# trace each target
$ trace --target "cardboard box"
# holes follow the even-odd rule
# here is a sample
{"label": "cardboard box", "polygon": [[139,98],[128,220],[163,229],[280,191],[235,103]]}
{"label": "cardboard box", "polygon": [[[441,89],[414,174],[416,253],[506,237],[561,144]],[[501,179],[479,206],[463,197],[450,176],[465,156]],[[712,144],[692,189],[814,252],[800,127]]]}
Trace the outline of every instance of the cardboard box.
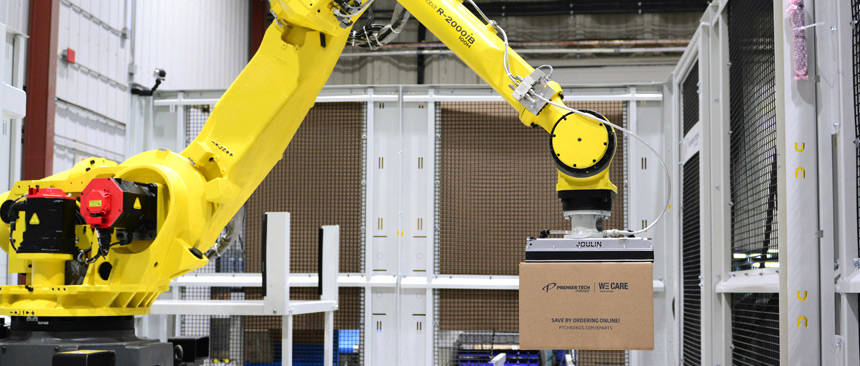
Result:
{"label": "cardboard box", "polygon": [[653,263],[647,262],[528,262],[520,264],[519,285],[519,325],[521,349],[533,349],[623,350],[627,349],[644,350],[653,349],[654,342],[653,297]]}

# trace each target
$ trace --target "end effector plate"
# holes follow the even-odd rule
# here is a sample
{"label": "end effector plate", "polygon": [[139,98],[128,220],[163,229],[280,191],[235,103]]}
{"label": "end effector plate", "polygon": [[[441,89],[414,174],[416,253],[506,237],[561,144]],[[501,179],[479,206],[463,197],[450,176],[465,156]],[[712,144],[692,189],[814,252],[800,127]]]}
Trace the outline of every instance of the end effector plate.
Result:
{"label": "end effector plate", "polygon": [[562,238],[531,238],[527,239],[525,258],[526,262],[580,261],[593,262],[617,261],[653,262],[654,258],[653,245],[650,239],[634,237],[627,238],[584,238],[580,239]]}

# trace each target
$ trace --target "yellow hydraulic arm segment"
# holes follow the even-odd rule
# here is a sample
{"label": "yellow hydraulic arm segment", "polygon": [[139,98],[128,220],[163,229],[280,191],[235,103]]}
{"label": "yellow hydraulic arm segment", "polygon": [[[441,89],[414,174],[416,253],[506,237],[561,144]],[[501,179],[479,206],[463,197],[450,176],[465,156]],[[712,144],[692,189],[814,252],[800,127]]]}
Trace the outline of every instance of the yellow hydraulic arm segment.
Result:
{"label": "yellow hydraulic arm segment", "polygon": [[[276,19],[266,32],[260,48],[214,108],[199,136],[182,153],[160,150],[141,153],[119,164],[98,158],[81,161],[70,170],[41,180],[17,182],[9,192],[0,194],[0,248],[9,253],[9,271],[25,274],[26,284],[0,287],[0,314],[19,316],[109,316],[145,314],[158,295],[169,288],[170,280],[208,263],[207,253],[222,230],[280,158],[334,68],[354,23],[369,3],[342,3],[329,0],[270,0],[271,9]],[[552,134],[550,148],[560,169],[558,191],[615,192],[607,171],[614,152],[614,131],[603,124],[547,104],[535,94],[561,104],[560,87],[534,69],[513,51],[509,51],[509,70],[518,77],[512,81],[505,70],[505,45],[494,27],[477,19],[457,0],[401,0],[402,5],[458,55],[518,111],[523,124],[540,126]],[[75,231],[64,238],[44,234],[46,225],[53,225],[56,217]],[[39,212],[44,203],[73,209],[58,217]],[[33,237],[46,237],[45,246]]]}

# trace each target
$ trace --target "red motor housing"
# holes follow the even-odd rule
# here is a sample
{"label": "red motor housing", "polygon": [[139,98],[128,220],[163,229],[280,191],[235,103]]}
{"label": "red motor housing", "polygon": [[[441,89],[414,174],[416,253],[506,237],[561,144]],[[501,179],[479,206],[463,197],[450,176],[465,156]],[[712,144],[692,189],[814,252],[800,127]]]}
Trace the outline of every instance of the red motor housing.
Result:
{"label": "red motor housing", "polygon": [[106,229],[112,227],[123,211],[123,192],[118,183],[112,178],[97,178],[92,180],[82,192],[80,208],[82,216],[87,224],[100,229]]}
{"label": "red motor housing", "polygon": [[96,229],[121,229],[118,233],[128,240],[153,240],[156,234],[157,214],[157,192],[158,188],[156,184],[135,182],[116,178],[96,178],[91,181],[81,193],[80,202],[80,212],[87,224]]}

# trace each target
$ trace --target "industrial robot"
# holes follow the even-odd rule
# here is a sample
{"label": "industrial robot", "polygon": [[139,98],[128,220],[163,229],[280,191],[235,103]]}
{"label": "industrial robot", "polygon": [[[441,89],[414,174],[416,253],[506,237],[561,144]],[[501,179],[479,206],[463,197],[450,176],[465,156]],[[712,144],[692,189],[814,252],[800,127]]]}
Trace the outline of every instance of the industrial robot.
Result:
{"label": "industrial robot", "polygon": [[[650,243],[631,236],[642,232],[603,230],[602,223],[608,217],[617,188],[609,179],[609,169],[617,148],[616,126],[596,112],[581,111],[564,106],[561,86],[551,79],[552,67],[532,67],[510,48],[503,28],[485,16],[471,0],[399,0],[398,24],[369,31],[366,26],[356,30],[355,24],[374,0],[269,0],[274,19],[254,56],[214,107],[199,136],[182,151],[157,150],[144,152],[118,163],[101,158],[89,158],[77,163],[72,169],[38,180],[19,181],[0,197],[0,248],[8,253],[9,272],[19,274],[20,284],[0,287],[0,314],[11,317],[11,324],[0,331],[0,365],[55,365],[104,364],[152,366],[173,365],[175,345],[135,337],[133,316],[148,314],[151,304],[170,287],[171,280],[203,266],[220,252],[212,249],[220,233],[279,160],[327,80],[346,45],[359,43],[373,48],[397,35],[409,14],[423,24],[516,110],[524,126],[541,128],[548,133],[548,153],[558,169],[557,192],[572,229],[552,234],[563,237],[530,239],[526,251],[527,261],[574,253],[579,242],[599,243],[605,249],[619,239],[628,247],[637,242],[648,256]],[[99,350],[111,351],[114,361],[99,361]]]}

